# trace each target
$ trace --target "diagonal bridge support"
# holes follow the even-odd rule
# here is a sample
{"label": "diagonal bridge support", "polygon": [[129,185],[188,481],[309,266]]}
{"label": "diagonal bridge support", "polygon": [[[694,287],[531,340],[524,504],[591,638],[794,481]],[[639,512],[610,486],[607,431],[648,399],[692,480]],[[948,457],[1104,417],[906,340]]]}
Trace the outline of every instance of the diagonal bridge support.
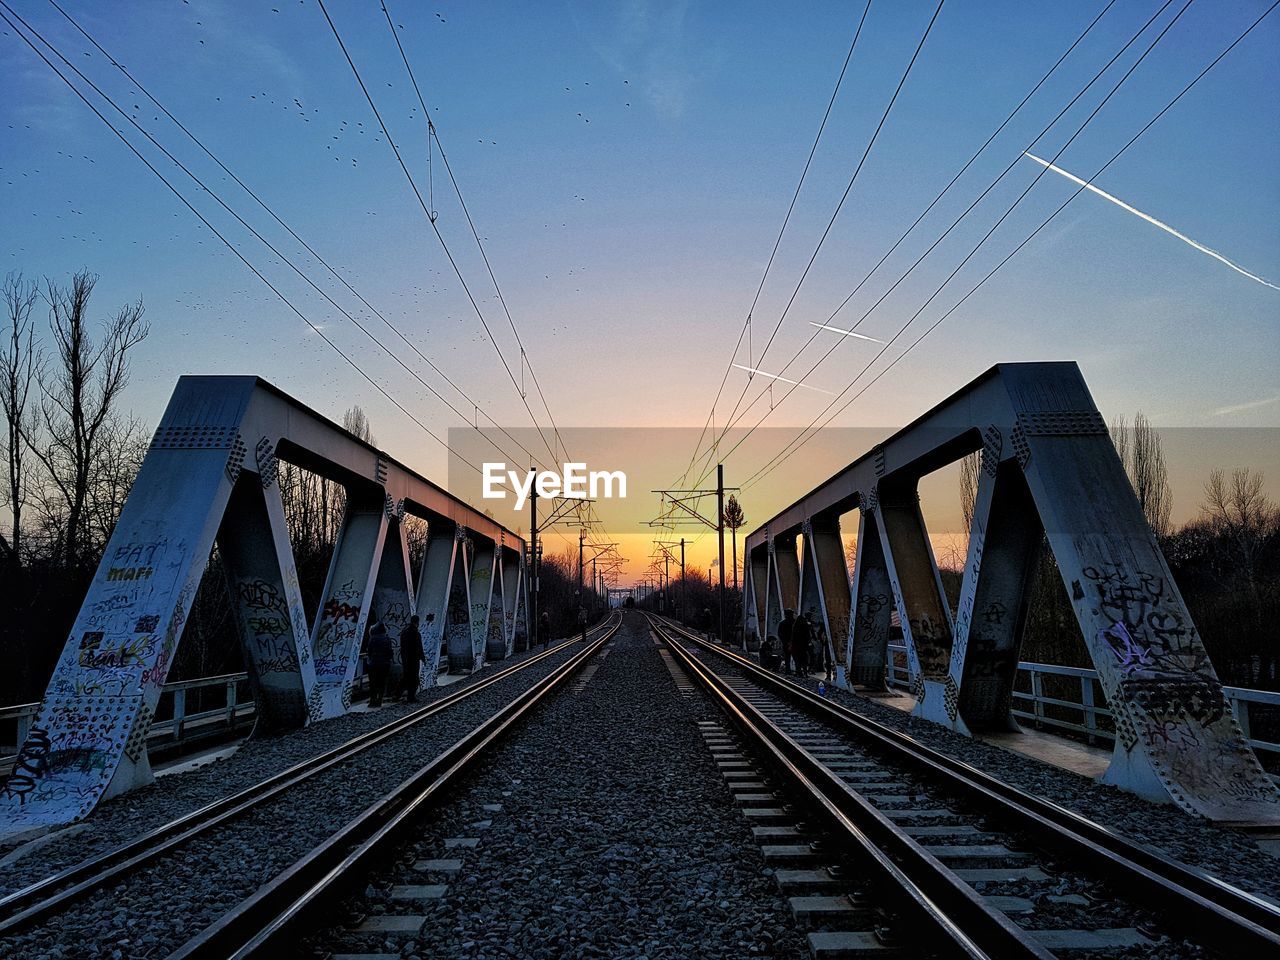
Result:
{"label": "diagonal bridge support", "polygon": [[[384,619],[394,639],[413,611],[421,615],[426,663],[422,684],[433,686],[442,648],[454,631],[466,637],[466,671],[484,664],[488,637],[500,637],[492,653],[506,655],[503,630],[513,636],[517,611],[524,609],[524,540],[413,471],[256,377],[182,377],[176,387],[72,628],[12,774],[0,786],[0,816],[10,831],[68,823],[87,815],[100,800],[151,782],[145,739],[214,544],[225,568],[247,670],[253,683],[260,730],[293,728],[341,715],[350,707],[365,629],[371,615]],[[314,625],[309,629],[277,485],[281,458],[344,487],[347,505]],[[419,587],[413,590],[402,520],[407,513],[426,521],[428,536]],[[483,583],[464,546],[489,564]],[[479,607],[466,599],[469,585],[484,597]],[[502,584],[496,592],[490,588],[498,568]]]}
{"label": "diagonal bridge support", "polygon": [[[746,636],[774,634],[777,610],[795,595],[798,534],[819,548],[805,548],[805,597],[821,595],[828,631],[849,610],[843,656],[848,683],[883,690],[887,644],[895,611],[901,628],[918,715],[960,731],[1016,728],[1010,705],[1035,564],[1044,543],[1052,551],[1080,630],[1116,722],[1116,744],[1105,782],[1218,822],[1280,825],[1280,795],[1259,764],[1230,709],[1216,672],[1118,458],[1101,416],[1075,363],[999,364],[816,488],[746,537],[748,588],[744,593]],[[977,450],[983,459],[958,609],[952,614],[941,585],[916,491],[920,478]],[[851,582],[843,577],[844,556],[837,549],[841,516],[858,511],[857,555]]]}

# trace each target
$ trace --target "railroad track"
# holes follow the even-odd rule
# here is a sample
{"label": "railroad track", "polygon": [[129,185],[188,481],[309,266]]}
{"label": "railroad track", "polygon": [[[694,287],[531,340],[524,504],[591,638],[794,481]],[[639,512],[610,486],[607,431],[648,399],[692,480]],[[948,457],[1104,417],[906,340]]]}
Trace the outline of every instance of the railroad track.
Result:
{"label": "railroad track", "polygon": [[[321,788],[320,775],[348,762],[366,759],[375,749],[400,737],[429,720],[441,717],[485,690],[549,659],[580,640],[568,640],[475,682],[324,753],[314,756],[222,799],[180,817],[123,844],[64,869],[0,899],[0,938],[8,938],[69,911],[72,906],[94,893],[123,882],[193,841],[239,822],[313,781]],[[622,619],[616,614],[588,632],[587,646],[437,757],[374,807],[386,813],[391,797],[400,797],[409,783],[431,784],[444,759],[456,757],[461,744],[479,742],[476,735],[491,728],[499,733],[510,724],[500,719],[524,713],[521,705],[536,702],[544,692],[578,670],[584,661],[616,632]],[[359,824],[372,822],[377,816],[373,807],[330,838],[323,849],[359,834]],[[440,776],[453,776],[454,769]]]}
{"label": "railroad track", "polygon": [[[665,620],[650,616],[651,627],[693,679],[722,705],[733,734],[709,725],[704,734],[737,796],[777,865],[811,868],[779,871],[779,883],[811,896],[794,899],[792,907],[832,929],[809,935],[815,956],[852,955],[886,946],[882,907],[897,917],[896,934],[947,956],[1044,958],[1085,951],[1152,951],[1154,939],[1166,933],[1223,955],[1280,956],[1280,907],[1128,840],[1056,804],[1025,793],[820,696]],[[786,809],[747,759],[747,753],[762,758],[781,795],[797,797],[795,809]],[[808,847],[809,827],[794,825],[801,806],[826,829],[825,838]],[[857,861],[854,871],[811,869],[835,858]],[[1017,895],[991,894],[1015,886]]]}

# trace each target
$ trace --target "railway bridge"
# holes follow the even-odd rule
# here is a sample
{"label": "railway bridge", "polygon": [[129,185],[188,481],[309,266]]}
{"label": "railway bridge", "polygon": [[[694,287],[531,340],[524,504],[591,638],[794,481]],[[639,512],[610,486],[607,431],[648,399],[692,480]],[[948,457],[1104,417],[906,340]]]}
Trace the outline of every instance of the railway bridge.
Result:
{"label": "railway bridge", "polygon": [[[534,640],[536,553],[524,538],[257,377],[182,377],[176,388],[0,796],[9,877],[0,890],[0,942],[15,956],[97,956],[78,947],[109,931],[120,956],[274,956],[296,949],[345,957],[404,956],[659,955],[693,935],[759,955],[1028,957],[1280,949],[1280,875],[1267,851],[1280,831],[1280,796],[1242,731],[1077,366],[1072,363],[1009,363],[992,367],[748,534],[740,646],[622,603],[580,635]],[[976,742],[974,733],[1017,729],[1012,702],[1033,566],[1047,540],[1117,727],[1114,753],[1100,785]],[[256,714],[255,735],[228,756],[155,784],[146,738],[213,547],[224,567]],[[284,461],[342,485],[347,502],[318,610],[305,610],[277,482]],[[918,499],[921,478],[976,451],[982,462],[958,608],[948,602]],[[365,628],[376,618],[395,635],[413,613],[420,617],[427,663],[418,691],[425,701],[372,710],[355,698]],[[787,610],[807,613],[837,666],[831,688],[817,676],[782,677],[758,662]],[[909,716],[874,702],[886,684],[894,620],[902,633],[914,706]],[[476,890],[500,890],[527,910],[509,924],[476,905]],[[218,896],[173,901],[174,858]],[[421,573],[413,583],[405,518],[426,522]],[[152,923],[100,909],[113,897],[147,904]],[[228,870],[248,846],[264,859],[261,871]],[[857,555],[849,571],[844,543],[856,512]],[[622,919],[602,927],[592,897]],[[457,685],[436,681],[446,661]]]}

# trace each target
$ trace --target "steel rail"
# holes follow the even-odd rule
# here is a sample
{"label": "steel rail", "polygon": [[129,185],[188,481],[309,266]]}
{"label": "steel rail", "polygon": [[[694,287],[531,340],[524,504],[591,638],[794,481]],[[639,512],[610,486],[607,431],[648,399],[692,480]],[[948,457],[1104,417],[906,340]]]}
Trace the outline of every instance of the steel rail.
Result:
{"label": "steel rail", "polygon": [[[123,844],[89,858],[0,898],[0,936],[10,935],[66,909],[71,904],[120,877],[128,875],[155,858],[182,845],[217,826],[232,821],[320,773],[377,746],[421,722],[447,710],[475,694],[554,655],[579,640],[573,638],[508,667],[377,728],[363,733],[324,753],[311,757],[245,788],[151,830]],[[618,628],[612,617],[592,628],[591,633]]]}
{"label": "steel rail", "polygon": [[946,954],[977,958],[1032,958],[1050,960],[1055,955],[1037,942],[1030,931],[1023,930],[932,856],[754,706],[684,648],[668,625],[651,617],[650,622],[688,672],[722,704],[737,727],[812,801],[834,828],[843,844],[857,849],[883,883],[878,889],[886,901],[911,921],[919,921],[918,936]]}
{"label": "steel rail", "polygon": [[336,890],[364,874],[446,787],[467,770],[518,721],[576,673],[615,634],[621,623],[621,616],[607,632],[482,723],[298,861],[291,865],[170,955],[169,960],[240,960],[252,956],[280,956],[297,944],[299,924],[312,914]]}
{"label": "steel rail", "polygon": [[1178,928],[1224,949],[1261,950],[1260,955],[1280,955],[1280,907],[1268,901],[1131,840],[1098,823],[1042,797],[1031,795],[958,759],[924,745],[910,736],[881,724],[767,670],[737,652],[722,648],[665,621],[664,625],[731,663],[763,687],[783,695],[847,735],[851,735],[940,782],[967,801],[983,808],[1009,828],[1025,830],[1040,845],[1070,857],[1073,861],[1113,882],[1126,898],[1150,908]]}

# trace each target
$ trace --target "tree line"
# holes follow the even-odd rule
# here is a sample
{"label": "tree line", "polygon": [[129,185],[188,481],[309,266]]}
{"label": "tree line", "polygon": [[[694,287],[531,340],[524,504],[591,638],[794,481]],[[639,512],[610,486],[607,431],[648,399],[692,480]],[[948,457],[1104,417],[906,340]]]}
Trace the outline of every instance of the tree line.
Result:
{"label": "tree line", "polygon": [[134,350],[150,333],[141,298],[95,320],[90,309],[97,276],[82,270],[64,283],[50,278],[38,282],[10,272],[2,290],[7,322],[0,344],[0,408],[3,412],[6,478],[0,498],[9,520],[0,537],[0,560],[7,578],[4,622],[0,626],[0,654],[10,669],[0,672],[0,696],[5,703],[43,688],[140,466],[149,439],[142,424],[120,408]]}
{"label": "tree line", "polygon": [[[45,277],[41,283],[11,272],[2,285],[7,324],[0,338],[0,409],[4,414],[5,477],[0,502],[8,512],[0,536],[0,562],[7,577],[0,651],[10,669],[0,672],[0,703],[22,702],[40,697],[146,452],[150,433],[121,405],[135,351],[151,332],[141,298],[96,318],[91,305],[97,277],[83,270],[63,282]],[[1213,471],[1206,481],[1199,517],[1173,530],[1170,523],[1172,501],[1159,434],[1140,412],[1130,424],[1120,417],[1110,430],[1118,453],[1223,682],[1241,686],[1280,689],[1280,651],[1269,635],[1280,614],[1280,511],[1265,493],[1263,475],[1247,468]],[[346,506],[343,485],[282,461],[278,481],[307,615],[316,610]],[[240,670],[241,658],[223,570],[215,547],[186,627],[171,677],[199,676]],[[1038,562],[1022,658],[1085,667],[1090,662],[1050,550],[1045,548]],[[574,631],[580,604],[595,620],[607,602],[589,589],[580,597],[576,555],[568,551],[541,560],[541,602],[558,637]],[[665,600],[694,627],[719,613],[713,571],[690,570],[669,582]],[[731,496],[724,516],[732,538],[732,573],[725,600],[730,625],[739,621],[737,533],[747,520],[738,501]],[[959,490],[966,527],[971,522],[979,465],[976,453],[961,462]],[[425,551],[426,523],[410,517],[405,522],[415,576]],[[370,421],[358,406],[344,414],[343,428],[373,444]],[[944,585],[954,606],[958,599],[962,563],[943,570]]]}

